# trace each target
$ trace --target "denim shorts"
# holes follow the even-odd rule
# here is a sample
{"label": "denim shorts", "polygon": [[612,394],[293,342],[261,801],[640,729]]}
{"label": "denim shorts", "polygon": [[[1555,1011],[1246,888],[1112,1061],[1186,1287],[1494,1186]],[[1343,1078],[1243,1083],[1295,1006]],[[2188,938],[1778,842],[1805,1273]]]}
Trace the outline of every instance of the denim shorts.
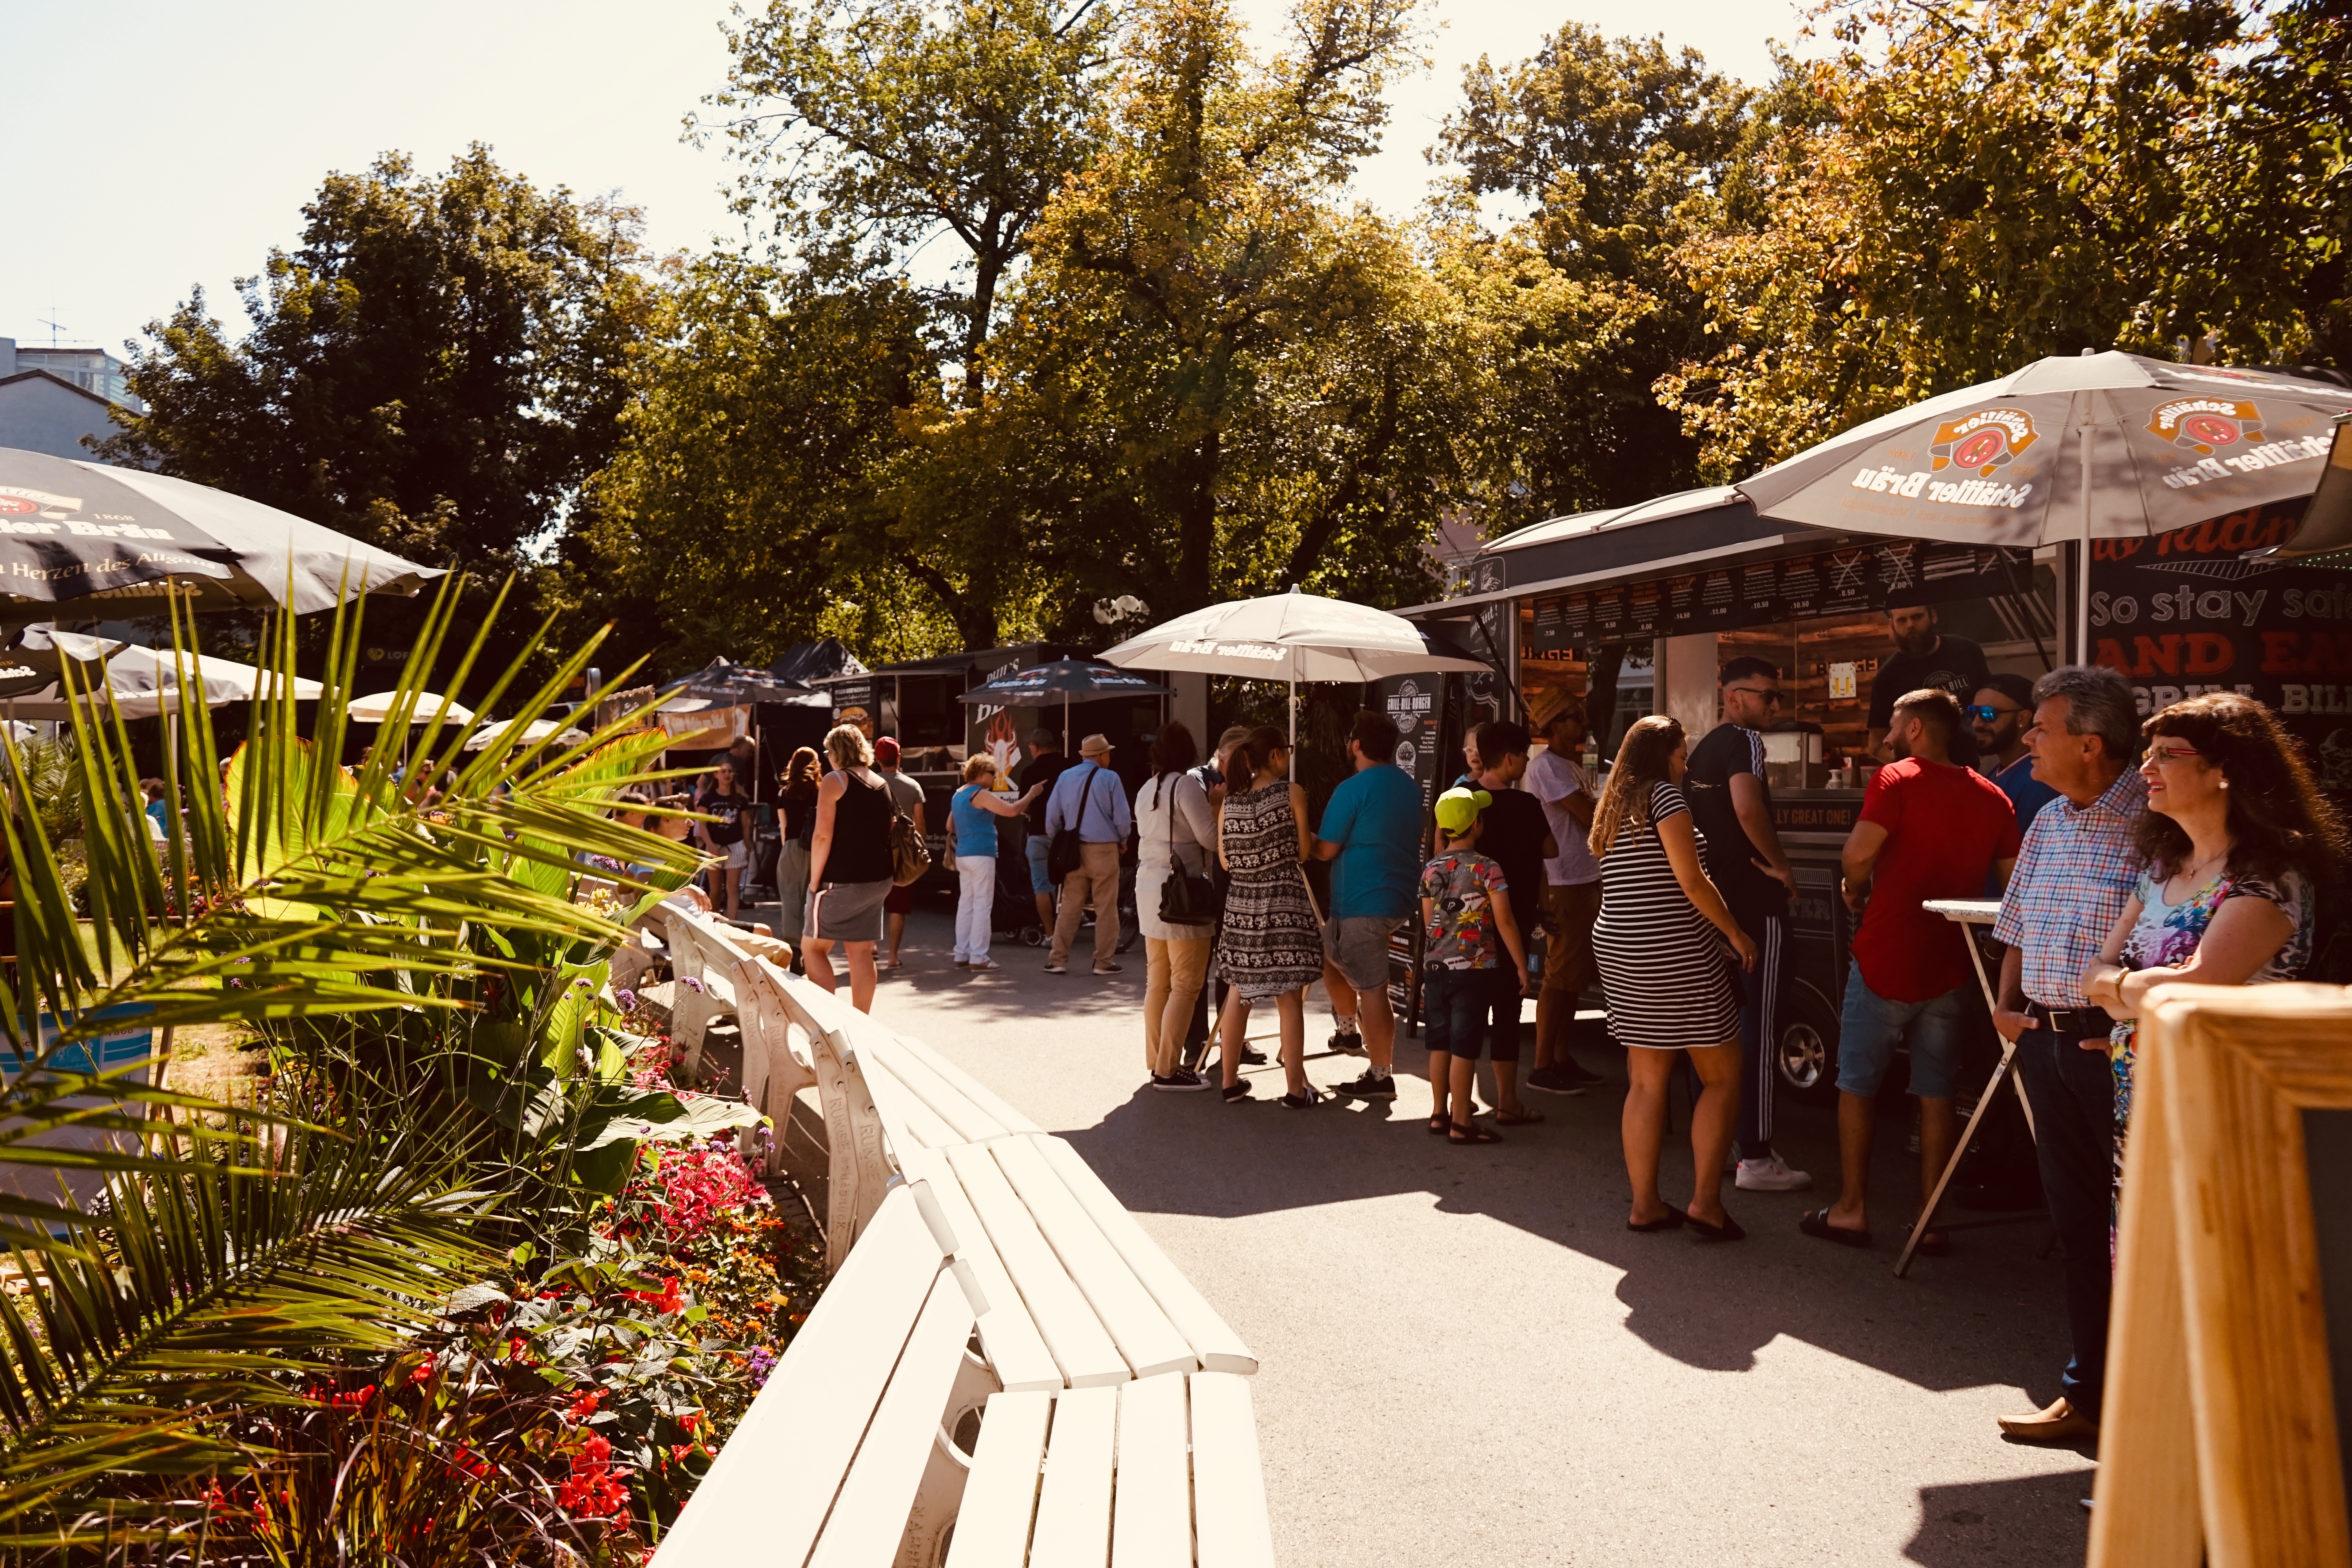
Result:
{"label": "denim shorts", "polygon": [[1055,889],[1047,870],[1050,842],[1048,836],[1033,830],[1025,840],[1025,851],[1029,866],[1033,893],[1043,895],[1051,894]]}
{"label": "denim shorts", "polygon": [[1896,1045],[1907,1033],[1910,1054],[1909,1093],[1925,1098],[1951,1099],[1958,1060],[1963,1013],[1961,987],[1921,1002],[1900,1002],[1880,997],[1867,986],[1856,962],[1852,964],[1845,992],[1839,1045],[1838,1089],[1866,1098],[1877,1094]]}
{"label": "denim shorts", "polygon": [[[1490,1008],[1507,991],[1515,1011],[1518,996],[1515,974],[1509,968],[1458,969],[1429,968],[1423,972],[1423,1012],[1427,1049],[1475,1059],[1487,1038]],[[1496,1056],[1496,1060],[1517,1060],[1515,1048],[1510,1057]]]}

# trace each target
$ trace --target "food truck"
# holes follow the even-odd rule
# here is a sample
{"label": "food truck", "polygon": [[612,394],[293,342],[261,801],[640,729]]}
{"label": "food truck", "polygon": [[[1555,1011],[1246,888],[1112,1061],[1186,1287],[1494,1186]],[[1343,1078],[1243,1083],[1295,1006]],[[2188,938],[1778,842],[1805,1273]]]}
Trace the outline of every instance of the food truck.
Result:
{"label": "food truck", "polygon": [[[943,864],[950,797],[961,782],[961,768],[973,752],[994,752],[1007,771],[1025,757],[1028,734],[1040,726],[1060,731],[1066,722],[1064,707],[1008,709],[962,703],[961,694],[1014,671],[1066,658],[1089,658],[1087,652],[1065,644],[1037,643],[947,655],[835,678],[819,683],[830,693],[834,722],[854,724],[870,738],[892,737],[901,744],[903,772],[921,784],[925,791],[927,835],[937,867]],[[1104,733],[1114,745],[1111,765],[1130,795],[1148,774],[1146,749],[1166,717],[1166,697],[1127,697],[1072,702],[1068,708],[1066,749],[1071,755],[1086,734]]]}
{"label": "food truck", "polygon": [[2352,576],[2339,569],[2253,556],[2292,536],[2306,501],[2273,502],[2143,538],[2093,539],[2087,583],[2075,577],[2080,541],[2019,548],[1858,534],[1761,518],[1739,493],[1723,487],[1541,522],[1491,542],[1473,563],[1457,597],[1402,610],[1494,661],[1496,675],[1387,681],[1381,697],[1399,721],[1426,800],[1458,773],[1463,733],[1491,717],[1544,718],[1564,691],[1585,695],[1593,730],[1584,758],[1597,778],[1633,717],[1672,713],[1696,739],[1717,723],[1717,670],[1733,657],[1756,654],[1779,665],[1790,700],[1765,744],[1777,826],[1798,877],[1790,915],[1790,974],[1774,1053],[1783,1083],[1801,1098],[1830,1098],[1853,916],[1838,894],[1840,850],[1857,816],[1871,767],[1866,721],[1873,676],[1895,651],[1888,605],[1932,605],[1942,634],[1979,644],[1990,669],[2033,678],[2067,658],[2085,611],[2091,660],[2124,671],[2145,714],[2206,689],[2236,689],[2268,704],[2301,740],[2326,793],[2352,808]]}
{"label": "food truck", "polygon": [[2035,678],[2059,658],[2062,546],[2034,551],[1848,535],[1764,519],[1729,489],[1712,489],[1542,522],[1494,541],[1481,552],[1458,598],[1403,610],[1493,661],[1495,675],[1388,683],[1382,698],[1399,717],[1423,704],[1415,763],[1427,794],[1458,773],[1463,733],[1491,717],[1544,718],[1567,692],[1585,697],[1593,730],[1583,760],[1596,777],[1634,717],[1673,713],[1696,739],[1717,723],[1716,672],[1728,658],[1751,654],[1774,662],[1790,696],[1779,731],[1766,734],[1767,768],[1780,835],[1798,874],[1790,917],[1790,974],[1775,1055],[1785,1085],[1802,1098],[1830,1096],[1853,917],[1837,892],[1840,849],[1857,816],[1870,765],[1866,721],[1873,676],[1895,651],[1886,605],[1932,604],[1943,636],[1978,643],[1990,668]]}

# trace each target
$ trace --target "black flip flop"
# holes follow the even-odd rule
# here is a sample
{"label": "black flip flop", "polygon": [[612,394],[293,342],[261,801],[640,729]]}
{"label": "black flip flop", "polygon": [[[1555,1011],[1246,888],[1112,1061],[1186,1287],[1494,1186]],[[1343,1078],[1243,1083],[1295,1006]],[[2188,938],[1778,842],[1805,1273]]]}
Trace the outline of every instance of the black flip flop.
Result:
{"label": "black flip flop", "polygon": [[1629,1219],[1625,1222],[1627,1230],[1640,1234],[1654,1234],[1679,1227],[1684,1224],[1686,1217],[1682,1211],[1668,1205],[1665,1217],[1649,1222],[1637,1223]]}
{"label": "black flip flop", "polygon": [[1468,1127],[1450,1126],[1447,1131],[1447,1141],[1451,1146],[1463,1146],[1496,1144],[1505,1141],[1501,1135],[1488,1129],[1478,1127],[1475,1123]]}
{"label": "black flip flop", "polygon": [[1800,1219],[1797,1226],[1803,1234],[1853,1247],[1868,1248],[1874,1245],[1869,1231],[1834,1226],[1828,1220],[1829,1209],[1823,1208],[1804,1213]]}
{"label": "black flip flop", "polygon": [[1684,1222],[1693,1232],[1696,1239],[1703,1242],[1722,1243],[1744,1239],[1747,1234],[1727,1212],[1725,1219],[1720,1225],[1710,1224],[1685,1211],[1681,1211]]}

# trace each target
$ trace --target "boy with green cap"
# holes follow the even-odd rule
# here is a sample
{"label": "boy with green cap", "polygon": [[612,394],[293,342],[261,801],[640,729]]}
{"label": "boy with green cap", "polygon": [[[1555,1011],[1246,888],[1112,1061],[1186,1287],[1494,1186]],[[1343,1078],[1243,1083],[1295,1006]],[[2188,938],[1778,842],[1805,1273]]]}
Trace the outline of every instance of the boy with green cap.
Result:
{"label": "boy with green cap", "polygon": [[[1474,1125],[1472,1090],[1479,1048],[1496,987],[1511,985],[1524,994],[1528,971],[1521,932],[1512,912],[1507,881],[1499,863],[1475,850],[1483,813],[1493,802],[1486,790],[1456,786],[1438,797],[1434,812],[1444,847],[1423,869],[1419,889],[1424,931],[1423,1012],[1430,1050],[1429,1078],[1434,1107],[1429,1131],[1456,1144],[1489,1144],[1502,1142],[1499,1133]],[[1498,1037],[1490,1047],[1500,1064],[1504,1050],[1517,1050]]]}

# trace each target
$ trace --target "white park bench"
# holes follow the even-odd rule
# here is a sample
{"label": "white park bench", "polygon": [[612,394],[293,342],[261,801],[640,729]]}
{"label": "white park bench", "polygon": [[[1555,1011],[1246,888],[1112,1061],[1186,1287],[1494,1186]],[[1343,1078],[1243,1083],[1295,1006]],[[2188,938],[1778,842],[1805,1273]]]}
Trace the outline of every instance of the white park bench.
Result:
{"label": "white park bench", "polygon": [[1273,1568],[1274,1555],[1248,1384],[1234,1373],[1204,1373],[1146,1378],[1111,1387],[998,1394],[987,1401],[944,1568]]}
{"label": "white park bench", "polygon": [[654,1568],[729,1568],[743,1562],[811,1568],[1272,1568],[1274,1558],[1251,1403],[1245,1381],[1230,1373],[1171,1374],[1078,1390],[992,1392],[997,1382],[969,1345],[987,1305],[959,1255],[960,1236],[920,1182],[894,1189],[659,1546]]}

